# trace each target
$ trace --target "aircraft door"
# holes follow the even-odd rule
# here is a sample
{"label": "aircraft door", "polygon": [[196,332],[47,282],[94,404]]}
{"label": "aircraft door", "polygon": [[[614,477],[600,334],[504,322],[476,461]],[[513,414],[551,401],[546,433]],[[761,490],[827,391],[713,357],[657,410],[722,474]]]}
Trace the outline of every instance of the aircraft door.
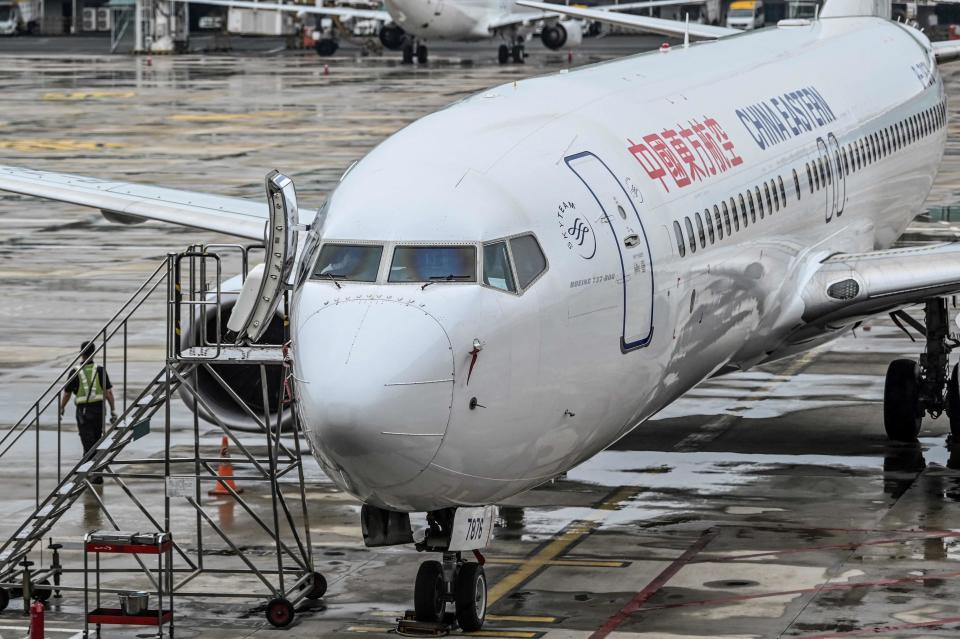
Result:
{"label": "aircraft door", "polygon": [[834,191],[834,211],[837,217],[841,216],[844,209],[846,185],[846,175],[842,158],[840,145],[835,135],[831,132],[828,136],[828,145],[832,154],[832,158],[836,173]]}
{"label": "aircraft door", "polygon": [[[597,243],[599,253],[605,241],[612,242],[616,249],[620,266],[619,279],[622,283],[623,297],[623,316],[620,342],[621,350],[625,352],[648,345],[652,339],[654,287],[652,260],[648,241],[638,212],[633,202],[619,180],[602,160],[591,152],[581,152],[565,158],[565,162],[586,188],[589,203],[597,209],[594,213],[586,213],[593,220],[599,220]],[[602,230],[599,226],[607,226],[609,231]],[[604,241],[603,235],[608,235],[609,239]]]}
{"label": "aircraft door", "polygon": [[833,217],[835,201],[836,183],[833,176],[833,170],[828,148],[823,138],[817,137],[817,143],[818,153],[817,166],[823,168],[821,179],[821,183],[824,191],[825,203],[825,219],[828,223]]}

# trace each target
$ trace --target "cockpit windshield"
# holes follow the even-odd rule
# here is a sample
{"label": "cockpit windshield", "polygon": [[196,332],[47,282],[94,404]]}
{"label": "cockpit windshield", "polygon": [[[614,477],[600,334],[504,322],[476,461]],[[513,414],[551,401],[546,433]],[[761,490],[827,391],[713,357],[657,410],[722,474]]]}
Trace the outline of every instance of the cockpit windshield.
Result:
{"label": "cockpit windshield", "polygon": [[395,248],[388,281],[392,283],[413,282],[438,282],[442,281],[461,282],[476,282],[476,270],[477,252],[475,246],[399,246]]}
{"label": "cockpit windshield", "polygon": [[382,246],[372,245],[325,244],[321,250],[312,274],[312,279],[325,279],[364,282],[376,282],[383,250]]}

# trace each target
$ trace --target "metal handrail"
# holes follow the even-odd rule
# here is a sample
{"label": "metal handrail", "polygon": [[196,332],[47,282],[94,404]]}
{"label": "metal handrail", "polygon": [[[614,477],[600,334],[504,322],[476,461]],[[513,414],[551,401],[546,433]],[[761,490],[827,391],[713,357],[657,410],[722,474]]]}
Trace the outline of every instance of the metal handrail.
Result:
{"label": "metal handrail", "polygon": [[[95,345],[102,336],[102,343],[96,346],[93,354],[88,360],[82,360],[82,353],[78,353],[15,424],[8,428],[0,439],[0,446],[4,445],[8,439],[17,429],[22,429],[20,435],[0,452],[0,459],[18,441],[23,432],[39,419],[39,414],[45,411],[53,400],[59,397],[64,385],[70,381],[70,377],[75,374],[79,364],[85,365],[94,361],[97,355],[105,350],[107,342],[118,332],[167,277],[167,260],[163,260],[113,316],[111,316],[89,341]],[[135,301],[149,287],[142,297],[131,309],[130,307]],[[123,317],[112,330],[108,330],[122,315]]]}

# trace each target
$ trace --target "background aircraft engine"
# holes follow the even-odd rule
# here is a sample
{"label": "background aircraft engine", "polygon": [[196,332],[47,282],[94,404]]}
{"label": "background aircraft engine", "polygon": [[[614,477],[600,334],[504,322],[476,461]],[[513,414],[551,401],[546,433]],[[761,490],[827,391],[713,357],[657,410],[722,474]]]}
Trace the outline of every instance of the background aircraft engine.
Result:
{"label": "background aircraft engine", "polygon": [[[214,414],[224,424],[233,429],[245,431],[256,431],[260,428],[241,406],[207,369],[201,366],[197,370],[196,377],[191,376],[188,381],[191,387],[195,384],[202,399],[199,408],[200,416],[215,424]],[[211,368],[247,405],[259,415],[264,414],[264,403],[259,366],[255,364],[247,365],[221,365],[211,364]],[[270,365],[267,369],[267,400],[272,426],[276,426],[282,383],[282,367]],[[284,335],[283,316],[278,312],[272,319],[268,328],[258,343],[269,344],[282,344]],[[221,307],[221,335],[226,335],[228,321],[237,297],[226,292]],[[216,313],[211,306],[204,317],[208,339],[211,343],[216,339],[217,321]],[[193,330],[187,326],[183,332],[182,343],[184,348],[197,343],[200,323],[196,323]],[[181,398],[191,409],[195,400],[190,392],[180,389]],[[282,429],[289,428],[291,417],[289,410],[283,410]],[[202,407],[204,403],[209,407],[209,411]]]}
{"label": "background aircraft engine", "polygon": [[407,33],[400,27],[392,22],[383,26],[379,32],[379,38],[381,42],[387,49],[396,51],[402,49],[407,40]]}
{"label": "background aircraft engine", "polygon": [[581,45],[583,38],[583,27],[580,21],[571,20],[545,25],[542,30],[541,39],[544,45],[550,49],[554,50],[558,50],[562,48],[570,48]]}

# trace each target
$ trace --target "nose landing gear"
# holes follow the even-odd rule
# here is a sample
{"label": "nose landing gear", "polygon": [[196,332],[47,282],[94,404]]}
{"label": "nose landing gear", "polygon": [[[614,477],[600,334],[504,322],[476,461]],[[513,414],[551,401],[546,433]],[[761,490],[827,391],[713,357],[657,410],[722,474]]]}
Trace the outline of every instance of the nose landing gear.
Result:
{"label": "nose landing gear", "polygon": [[[464,561],[460,552],[444,552],[442,563],[434,560],[424,562],[420,565],[415,584],[413,619],[403,619],[400,623],[399,631],[424,630],[426,626],[458,626],[463,632],[473,632],[481,629],[485,621],[487,598],[487,582],[484,570],[480,563]],[[448,603],[454,603],[455,614],[451,615],[445,611]]]}
{"label": "nose landing gear", "polygon": [[[398,624],[398,632],[424,633],[443,632],[458,626],[463,632],[474,632],[481,629],[485,621],[487,606],[487,581],[483,565],[485,560],[479,550],[489,543],[495,512],[493,507],[460,508],[445,509],[427,513],[428,527],[412,535],[418,550],[442,553],[442,561],[426,561],[421,564],[415,581],[414,608]],[[464,554],[472,551],[477,562],[465,561]],[[447,613],[447,606],[452,602],[455,613]]]}
{"label": "nose landing gear", "polygon": [[917,363],[910,359],[898,359],[891,362],[887,371],[884,390],[884,427],[889,439],[901,442],[915,442],[919,433],[924,412],[935,418],[946,412],[949,418],[952,443],[960,443],[960,382],[957,365],[953,366],[952,373],[948,375],[950,350],[960,345],[960,341],[949,334],[949,312],[946,298],[937,298],[926,301],[924,322],[920,323],[902,311],[891,312],[891,318],[909,336],[905,323],[925,337],[926,346]]}

